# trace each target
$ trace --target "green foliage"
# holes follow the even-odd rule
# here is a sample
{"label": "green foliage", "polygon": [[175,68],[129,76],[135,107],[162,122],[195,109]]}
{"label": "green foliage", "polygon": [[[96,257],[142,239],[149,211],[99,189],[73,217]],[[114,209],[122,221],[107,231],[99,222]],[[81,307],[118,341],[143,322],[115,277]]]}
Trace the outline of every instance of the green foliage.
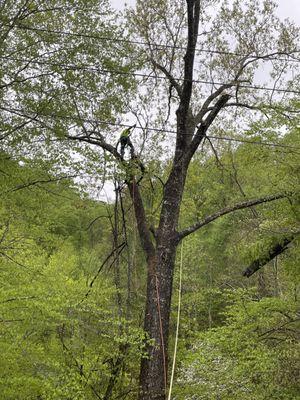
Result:
{"label": "green foliage", "polygon": [[257,400],[278,399],[296,399],[299,388],[299,368],[298,361],[300,353],[297,330],[299,326],[299,317],[297,313],[297,305],[293,299],[265,298],[259,301],[256,296],[250,292],[242,290],[228,292],[228,302],[232,305],[227,306],[225,314],[226,322],[224,326],[215,328],[199,334],[197,340],[192,347],[186,354],[181,367],[177,383],[177,395],[185,399],[253,399]]}
{"label": "green foliage", "polygon": [[115,392],[125,390],[133,384],[136,374],[136,358],[142,351],[144,336],[135,323],[121,316],[116,297],[121,289],[117,288],[111,274],[100,273],[91,289],[89,284],[95,276],[101,264],[109,252],[110,233],[106,218],[98,218],[107,215],[109,206],[90,200],[74,188],[70,180],[57,178],[44,169],[42,162],[39,169],[37,160],[31,164],[29,160],[22,166],[2,152],[0,169],[1,195],[0,257],[1,278],[0,311],[0,390],[3,400],[27,400],[40,398],[45,400],[94,399],[96,394],[103,395],[114,372],[115,365],[120,363],[122,374],[116,377]]}
{"label": "green foliage", "polygon": [[[219,210],[250,198],[258,198],[271,193],[284,192],[297,192],[290,198],[239,211],[220,218],[184,240],[182,309],[181,313],[177,377],[173,397],[187,400],[198,399],[244,399],[255,400],[280,399],[298,400],[299,386],[299,288],[299,201],[297,193],[299,185],[299,153],[291,149],[258,145],[242,144],[236,147],[221,145],[216,148],[219,157],[199,153],[190,168],[181,216],[181,229]],[[263,255],[273,246],[292,234],[296,236],[286,251],[271,261],[249,279],[242,277],[242,271],[253,261]],[[299,137],[297,128],[293,127],[283,137],[279,137],[273,120],[269,130],[269,139],[281,145],[299,147]],[[175,322],[177,278],[175,274],[174,310],[173,319]],[[260,142],[264,139],[252,130],[251,139]],[[175,326],[171,325],[172,333]]]}
{"label": "green foliage", "polygon": [[[112,207],[90,199],[94,190],[114,173],[110,156],[99,150],[103,139],[115,146],[117,139],[106,122],[118,123],[118,115],[129,110],[145,124],[169,129],[165,111],[170,105],[171,116],[179,97],[168,81],[147,79],[132,111],[129,102],[138,85],[130,73],[150,61],[144,46],[131,46],[126,39],[126,23],[117,24],[106,0],[7,1],[0,5],[0,57],[6,61],[0,66],[1,144],[6,151],[0,154],[0,354],[0,390],[3,400],[91,400],[95,398],[135,398],[138,384],[137,369],[144,350],[145,336],[140,327],[141,306],[145,295],[145,260],[138,243],[132,204],[123,190],[122,197],[125,215],[118,209],[114,225]],[[290,248],[251,279],[246,280],[240,274],[247,265],[284,237],[299,232],[299,194],[286,199],[227,215],[185,240],[182,309],[179,346],[179,370],[175,397],[181,399],[237,399],[262,400],[297,399],[299,342],[297,305],[299,273],[299,239],[295,238]],[[213,140],[214,148],[206,139],[204,151],[197,153],[189,170],[180,220],[181,227],[188,226],[212,213],[234,203],[276,192],[296,192],[299,186],[299,131],[296,118],[287,123],[285,113],[293,114],[298,104],[293,102],[291,112],[286,110],[286,105],[273,103],[274,110],[264,103],[265,96],[240,84],[238,101],[256,105],[273,118],[249,123],[246,137],[256,144],[233,145]],[[275,8],[273,1],[222,2],[222,8],[212,11],[217,20],[210,19],[209,10],[217,7],[217,0],[204,0],[201,9],[201,25],[199,48],[219,50],[207,57],[207,52],[198,52],[194,78],[202,81],[231,82],[242,66],[241,82],[253,82],[258,64],[251,56],[274,52],[274,43],[281,56],[293,49],[297,30],[289,23],[280,24],[272,12]],[[182,77],[182,62],[186,45],[185,34],[187,30],[184,1],[137,1],[137,12],[130,13],[133,40],[151,42],[151,57],[176,77]],[[170,166],[161,130],[150,136],[146,130],[136,139],[147,163],[147,171],[140,185],[149,224],[156,228],[164,189],[164,182]],[[102,263],[115,245],[112,224],[127,243],[126,252],[100,271]],[[69,176],[84,171],[97,183],[89,186],[88,193],[78,190]],[[210,92],[210,87],[199,83],[193,89],[192,109],[195,113]],[[274,82],[287,72],[275,59],[271,76]],[[222,136],[227,122],[225,114],[217,123],[216,135]],[[86,138],[99,140],[96,150],[81,143]],[[130,171],[120,167],[119,179],[123,182]],[[243,54],[250,56],[248,66],[240,64]],[[175,306],[172,311],[171,334],[175,329]],[[231,125],[224,134],[237,137]],[[154,111],[145,116],[144,111],[150,103]],[[75,134],[81,139],[78,143],[67,138]],[[86,186],[86,176],[80,174],[80,184]],[[269,141],[277,143],[274,147],[267,145]],[[243,128],[246,120],[241,112]],[[174,294],[173,305],[178,301]]]}
{"label": "green foliage", "polygon": [[130,58],[131,46],[124,39],[124,29],[115,21],[115,17],[107,0],[78,0],[74,1],[56,0],[33,2],[16,1],[8,0],[1,5],[0,26],[0,56],[5,59],[0,68],[0,97],[2,101],[0,122],[1,142],[11,152],[24,155],[25,151],[35,155],[39,154],[52,159],[58,164],[75,169],[74,154],[81,158],[77,165],[90,173],[90,159],[98,159],[97,168],[93,162],[93,173],[103,172],[99,153],[81,144],[66,140],[68,136],[91,133],[112,136],[112,130],[108,122],[116,122],[118,113],[126,111],[128,99],[135,90],[136,86],[135,80],[130,74],[136,65],[135,60]]}

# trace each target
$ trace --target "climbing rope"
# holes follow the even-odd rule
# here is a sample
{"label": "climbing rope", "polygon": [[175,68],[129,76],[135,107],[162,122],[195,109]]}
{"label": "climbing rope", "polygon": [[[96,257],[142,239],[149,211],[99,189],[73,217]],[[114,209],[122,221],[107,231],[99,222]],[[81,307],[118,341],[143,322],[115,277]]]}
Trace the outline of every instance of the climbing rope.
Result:
{"label": "climbing rope", "polygon": [[180,262],[179,277],[178,300],[177,320],[176,329],[175,341],[173,358],[172,369],[171,374],[169,391],[168,396],[168,400],[171,400],[171,396],[172,390],[175,371],[176,357],[177,353],[178,341],[179,332],[180,318],[181,304],[182,284],[182,277],[183,257],[183,243],[182,241],[181,246]]}

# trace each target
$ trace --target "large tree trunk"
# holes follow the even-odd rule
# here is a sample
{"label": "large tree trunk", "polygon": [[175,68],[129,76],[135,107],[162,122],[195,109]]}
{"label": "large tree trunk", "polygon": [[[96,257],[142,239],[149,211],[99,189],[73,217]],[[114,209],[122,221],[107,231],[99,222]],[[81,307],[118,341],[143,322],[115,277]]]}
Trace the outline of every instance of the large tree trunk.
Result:
{"label": "large tree trunk", "polygon": [[147,358],[143,358],[141,364],[140,385],[141,389],[140,396],[140,400],[165,400],[167,383],[167,363],[169,323],[173,274],[174,269],[175,249],[174,245],[171,244],[157,253],[157,261],[153,260],[149,266],[148,273],[146,309],[145,313],[144,328],[151,340],[146,346]]}
{"label": "large tree trunk", "polygon": [[[174,266],[177,246],[180,239],[177,232],[180,207],[189,163],[204,137],[208,128],[229,98],[229,95],[222,95],[207,114],[207,106],[222,93],[221,89],[209,96],[197,118],[194,118],[190,105],[192,93],[193,79],[193,67],[198,33],[200,6],[200,0],[187,0],[188,38],[186,52],[184,58],[184,81],[182,85],[178,84],[171,74],[167,73],[170,82],[175,88],[180,99],[176,113],[177,123],[177,130],[175,152],[171,171],[164,189],[162,205],[158,229],[155,236],[156,246],[152,245],[145,222],[143,205],[136,186],[128,185],[134,205],[142,245],[147,256],[148,270],[147,293],[144,327],[151,342],[147,342],[147,358],[142,358],[140,377],[140,391],[139,400],[165,400],[167,392],[167,364],[169,324]],[[204,114],[206,118],[202,121]]]}
{"label": "large tree trunk", "polygon": [[147,345],[147,358],[142,359],[140,377],[140,393],[139,400],[165,400],[167,393],[167,364],[169,325],[173,278],[176,250],[178,242],[177,230],[181,203],[188,167],[193,154],[204,135],[198,135],[197,145],[190,147],[191,140],[195,127],[195,123],[189,106],[191,97],[192,89],[193,63],[198,29],[200,0],[187,0],[187,4],[189,27],[188,43],[185,58],[184,83],[181,88],[173,79],[171,83],[176,87],[180,100],[176,113],[177,121],[177,131],[175,151],[171,172],[164,188],[163,199],[158,229],[156,233],[156,240],[155,255],[148,263],[147,297],[144,324],[145,331],[154,342]]}
{"label": "large tree trunk", "polygon": [[164,202],[162,208],[159,227],[156,236],[156,243],[155,256],[148,259],[147,297],[145,313],[144,327],[149,339],[146,346],[147,358],[143,358],[141,363],[140,384],[140,400],[165,400],[167,392],[168,348],[169,323],[170,315],[173,278],[177,243],[178,244],[176,232],[183,190],[186,177],[187,167],[175,157],[173,168],[165,187],[164,196]]}

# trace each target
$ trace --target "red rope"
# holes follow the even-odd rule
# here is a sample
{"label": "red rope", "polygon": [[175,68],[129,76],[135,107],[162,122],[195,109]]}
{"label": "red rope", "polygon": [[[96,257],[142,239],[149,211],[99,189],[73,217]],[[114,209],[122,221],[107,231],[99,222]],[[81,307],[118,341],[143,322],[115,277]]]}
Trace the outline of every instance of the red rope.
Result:
{"label": "red rope", "polygon": [[163,331],[161,314],[160,305],[160,300],[158,284],[159,284],[158,278],[156,274],[155,272],[156,286],[157,300],[157,304],[159,320],[160,328],[161,344],[163,359],[164,376],[165,394],[167,390],[167,377],[166,362],[165,351],[164,342]]}

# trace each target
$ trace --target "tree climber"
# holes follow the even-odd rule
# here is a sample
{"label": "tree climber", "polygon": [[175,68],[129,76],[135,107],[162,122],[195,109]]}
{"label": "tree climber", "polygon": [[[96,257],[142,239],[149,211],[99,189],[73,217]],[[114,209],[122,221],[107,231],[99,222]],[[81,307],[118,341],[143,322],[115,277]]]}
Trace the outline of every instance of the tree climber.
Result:
{"label": "tree climber", "polygon": [[121,148],[120,153],[122,158],[124,157],[125,147],[128,146],[130,147],[131,157],[134,155],[134,148],[132,144],[130,138],[132,128],[133,130],[136,126],[136,124],[134,124],[134,125],[128,128],[124,129],[121,133],[119,141],[121,145]]}
{"label": "tree climber", "polygon": [[[126,177],[125,182],[128,183],[134,180],[138,185],[143,178],[146,171],[145,167],[138,156],[135,154],[135,150],[130,138],[132,128],[133,130],[136,126],[136,124],[125,129],[121,133],[120,138],[117,144],[117,148],[119,143],[121,144],[121,148],[120,153],[122,159],[123,159],[122,163],[123,167],[126,172]],[[124,160],[124,155],[126,146],[130,146],[130,159],[128,162]],[[139,174],[138,180],[136,179]]]}

